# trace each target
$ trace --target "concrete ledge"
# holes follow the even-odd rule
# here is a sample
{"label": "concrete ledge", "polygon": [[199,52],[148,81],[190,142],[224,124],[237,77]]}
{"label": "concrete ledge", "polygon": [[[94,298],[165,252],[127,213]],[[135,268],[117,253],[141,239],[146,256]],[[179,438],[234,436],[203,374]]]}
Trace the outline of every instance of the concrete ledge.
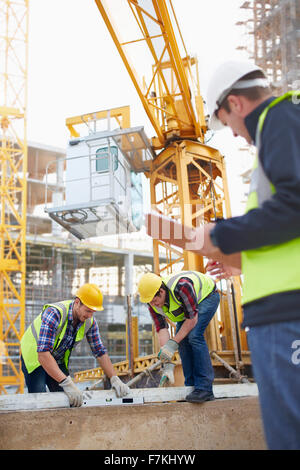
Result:
{"label": "concrete ledge", "polygon": [[[46,393],[16,394],[0,395],[0,413],[3,411],[14,411],[61,408],[70,408],[69,401],[66,394],[62,392],[56,392],[52,393],[48,392]],[[194,387],[155,387],[157,388],[131,389],[126,398],[137,399],[141,399],[145,403],[154,403],[176,401],[184,401],[187,394],[192,391]],[[256,383],[245,383],[241,384],[213,385],[213,391],[216,398],[230,398],[250,396],[258,396],[258,389]],[[88,391],[89,397],[85,396],[87,392],[83,392],[85,397],[83,407],[88,406],[96,406],[105,405],[106,399],[114,400],[114,402],[123,400],[116,399],[116,395],[114,390],[110,390]]]}
{"label": "concrete ledge", "polygon": [[2,411],[0,422],[0,450],[55,450],[185,450],[260,450],[266,448],[262,428],[258,399],[257,397],[219,399],[201,404],[193,404],[185,402],[161,403],[136,405],[57,409],[30,411]]}

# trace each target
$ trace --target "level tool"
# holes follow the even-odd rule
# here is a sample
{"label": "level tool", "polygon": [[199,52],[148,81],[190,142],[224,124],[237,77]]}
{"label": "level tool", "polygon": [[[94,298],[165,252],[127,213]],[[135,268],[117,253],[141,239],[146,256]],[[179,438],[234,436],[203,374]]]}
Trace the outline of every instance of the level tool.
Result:
{"label": "level tool", "polygon": [[142,397],[130,397],[116,398],[112,397],[102,398],[91,398],[85,397],[82,406],[85,407],[115,405],[123,405],[140,404],[144,404],[144,398]]}

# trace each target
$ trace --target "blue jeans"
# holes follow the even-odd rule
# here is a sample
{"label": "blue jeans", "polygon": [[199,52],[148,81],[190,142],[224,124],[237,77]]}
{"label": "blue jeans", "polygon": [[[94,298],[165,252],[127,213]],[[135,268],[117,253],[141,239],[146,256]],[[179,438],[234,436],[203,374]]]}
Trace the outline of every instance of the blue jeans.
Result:
{"label": "blue jeans", "polygon": [[[179,352],[181,359],[184,377],[185,377],[185,386],[194,386],[195,388],[212,392],[212,386],[214,378],[214,373],[208,348],[204,336],[205,329],[214,315],[218,307],[220,299],[219,293],[217,291],[213,291],[210,295],[203,300],[198,306],[198,322],[190,332],[179,344]],[[176,329],[176,333],[179,331],[184,321],[177,323]]]}
{"label": "blue jeans", "polygon": [[[57,382],[51,377],[45,371],[41,365],[31,373],[29,374],[26,368],[23,358],[21,357],[22,371],[24,375],[27,388],[29,393],[42,393],[47,392],[46,388],[46,384],[50,392],[57,392],[62,391],[63,393],[63,388],[59,386]],[[63,374],[69,375],[68,371],[64,364],[58,364],[59,368],[65,373]]]}
{"label": "blue jeans", "polygon": [[253,372],[258,386],[262,417],[267,444],[270,450],[293,450],[300,449],[300,320],[256,326],[251,326],[247,334],[248,342],[251,353]]}

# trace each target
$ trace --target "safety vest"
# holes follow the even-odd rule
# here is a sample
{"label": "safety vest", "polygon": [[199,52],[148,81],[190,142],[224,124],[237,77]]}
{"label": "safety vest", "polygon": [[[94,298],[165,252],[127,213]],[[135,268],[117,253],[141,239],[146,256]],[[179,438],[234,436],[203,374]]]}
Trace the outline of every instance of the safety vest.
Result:
{"label": "safety vest", "polygon": [[[243,291],[243,304],[277,293],[296,290],[300,290],[300,237],[287,242],[275,245],[266,246],[242,252],[242,272],[244,276]],[[291,100],[294,96],[299,102],[300,95],[300,91],[291,91],[272,101],[264,110],[259,118],[256,137],[257,153],[251,177],[250,189],[247,203],[246,212],[261,207],[264,202],[270,199],[276,192],[274,185],[268,179],[261,164],[259,157],[261,135],[264,123],[269,110],[285,99]]]}
{"label": "safety vest", "polygon": [[198,304],[206,298],[213,290],[215,286],[214,280],[200,272],[192,271],[182,271],[176,274],[172,274],[162,278],[163,283],[167,286],[169,294],[169,309],[166,305],[161,308],[151,306],[155,312],[164,316],[168,317],[171,321],[176,322],[183,321],[185,318],[184,312],[182,304],[176,297],[174,293],[175,288],[179,280],[183,277],[185,277],[193,281],[193,283],[197,299]]}
{"label": "safety vest", "polygon": [[[37,346],[42,320],[42,314],[47,307],[54,307],[59,311],[61,316],[59,325],[56,333],[54,345],[52,353],[58,348],[62,341],[66,332],[68,321],[68,313],[70,304],[74,301],[70,300],[44,305],[42,312],[38,315],[25,332],[21,340],[21,350],[23,359],[28,373],[32,372],[41,365],[38,360]],[[93,317],[84,322],[78,330],[76,336],[73,348],[77,346],[80,341],[82,341],[93,323]],[[63,360],[67,369],[68,367],[69,359],[72,350],[68,349],[65,353]]]}

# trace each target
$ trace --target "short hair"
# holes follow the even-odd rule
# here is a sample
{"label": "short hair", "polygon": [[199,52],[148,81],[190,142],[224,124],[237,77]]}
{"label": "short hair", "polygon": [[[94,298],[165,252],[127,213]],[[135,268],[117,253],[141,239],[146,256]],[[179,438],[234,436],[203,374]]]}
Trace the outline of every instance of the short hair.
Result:
{"label": "short hair", "polygon": [[80,298],[76,296],[74,299],[74,300],[78,299],[80,304],[80,305],[84,305]]}
{"label": "short hair", "polygon": [[[271,90],[270,86],[266,87],[255,86],[255,87],[240,89],[232,89],[224,99],[219,107],[219,109],[223,108],[227,113],[230,113],[230,108],[228,98],[231,95],[238,96],[242,96],[246,97],[250,101],[255,101],[259,99],[267,97],[271,94]],[[257,71],[251,72],[242,77],[240,81],[253,79],[260,78],[266,78],[264,73],[259,70]]]}
{"label": "short hair", "polygon": [[163,282],[160,287],[156,293],[153,298],[159,296],[160,294],[160,289],[162,289],[166,290],[166,288]]}

